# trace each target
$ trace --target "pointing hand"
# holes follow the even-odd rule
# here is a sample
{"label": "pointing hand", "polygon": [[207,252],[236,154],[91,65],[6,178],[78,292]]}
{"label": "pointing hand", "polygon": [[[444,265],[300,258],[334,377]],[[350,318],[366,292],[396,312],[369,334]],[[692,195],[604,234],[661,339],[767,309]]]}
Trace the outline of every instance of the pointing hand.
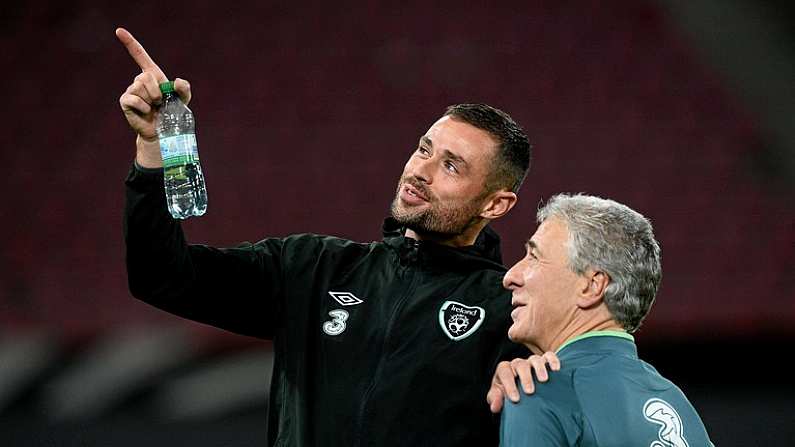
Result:
{"label": "pointing hand", "polygon": [[[133,82],[121,96],[119,100],[121,107],[128,122],[140,137],[147,141],[153,141],[157,138],[154,124],[156,107],[160,104],[162,97],[159,87],[160,83],[167,82],[168,78],[160,68],[148,54],[141,44],[124,28],[116,28],[116,35],[141,70],[140,74],[135,77]],[[177,78],[175,82],[175,89],[186,104],[191,100],[190,86],[187,81]]]}

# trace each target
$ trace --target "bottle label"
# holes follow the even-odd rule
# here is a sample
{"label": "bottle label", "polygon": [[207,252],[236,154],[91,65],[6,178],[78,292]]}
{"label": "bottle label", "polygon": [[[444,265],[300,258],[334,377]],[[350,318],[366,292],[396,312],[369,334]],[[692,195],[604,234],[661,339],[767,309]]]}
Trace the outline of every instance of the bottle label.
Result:
{"label": "bottle label", "polygon": [[165,168],[193,163],[198,163],[199,159],[195,134],[183,134],[160,139],[160,147],[163,164]]}

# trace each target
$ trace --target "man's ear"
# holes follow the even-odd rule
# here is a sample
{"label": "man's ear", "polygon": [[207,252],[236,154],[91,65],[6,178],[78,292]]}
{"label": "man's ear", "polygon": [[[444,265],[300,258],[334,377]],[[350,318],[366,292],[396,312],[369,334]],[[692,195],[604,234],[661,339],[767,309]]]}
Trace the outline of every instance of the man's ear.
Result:
{"label": "man's ear", "polygon": [[513,208],[517,201],[517,195],[511,191],[499,190],[490,195],[488,200],[484,205],[480,214],[480,217],[491,220],[496,219],[505,215]]}
{"label": "man's ear", "polygon": [[607,273],[589,268],[581,277],[581,281],[578,281],[578,294],[577,303],[578,307],[585,309],[593,307],[603,302],[604,295],[607,287],[610,282],[610,278]]}

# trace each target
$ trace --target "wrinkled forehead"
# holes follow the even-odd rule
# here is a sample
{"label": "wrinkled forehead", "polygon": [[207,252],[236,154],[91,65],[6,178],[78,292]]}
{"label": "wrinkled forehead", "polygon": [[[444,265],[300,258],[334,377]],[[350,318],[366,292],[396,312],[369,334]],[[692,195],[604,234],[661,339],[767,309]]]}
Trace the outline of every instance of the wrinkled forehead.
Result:
{"label": "wrinkled forehead", "polygon": [[556,260],[568,262],[568,252],[569,230],[565,220],[553,215],[543,221],[528,242],[528,245],[536,248],[536,250],[551,260]]}

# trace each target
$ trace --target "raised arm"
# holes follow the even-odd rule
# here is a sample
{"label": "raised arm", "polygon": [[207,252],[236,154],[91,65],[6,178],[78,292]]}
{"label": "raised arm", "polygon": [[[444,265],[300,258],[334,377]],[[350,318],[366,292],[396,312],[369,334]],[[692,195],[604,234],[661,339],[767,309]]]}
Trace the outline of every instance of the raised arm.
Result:
{"label": "raised arm", "polygon": [[[269,239],[257,244],[228,249],[220,249],[199,245],[187,245],[181,226],[167,211],[163,188],[163,173],[155,122],[161,97],[159,84],[167,80],[166,76],[135,38],[120,27],[115,33],[141,70],[119,100],[125,118],[136,134],[136,163],[126,181],[126,201],[124,219],[124,232],[129,289],[134,296],[157,307],[180,316],[226,329],[238,333],[266,338],[272,337],[281,305],[283,268],[281,254],[283,243],[282,239]],[[186,103],[191,97],[189,83],[177,78],[175,88]]]}

